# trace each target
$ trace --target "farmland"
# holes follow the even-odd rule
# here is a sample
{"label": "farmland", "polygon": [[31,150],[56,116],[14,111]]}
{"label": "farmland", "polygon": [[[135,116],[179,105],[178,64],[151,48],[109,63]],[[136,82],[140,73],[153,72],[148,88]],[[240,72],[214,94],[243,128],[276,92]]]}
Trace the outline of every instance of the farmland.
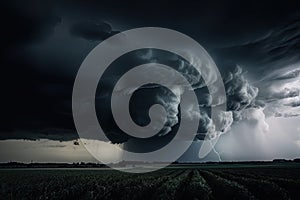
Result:
{"label": "farmland", "polygon": [[142,174],[131,174],[108,169],[0,169],[0,199],[300,199],[300,168],[299,164],[279,164],[270,166],[250,165],[214,165],[189,165],[173,166],[154,172]]}

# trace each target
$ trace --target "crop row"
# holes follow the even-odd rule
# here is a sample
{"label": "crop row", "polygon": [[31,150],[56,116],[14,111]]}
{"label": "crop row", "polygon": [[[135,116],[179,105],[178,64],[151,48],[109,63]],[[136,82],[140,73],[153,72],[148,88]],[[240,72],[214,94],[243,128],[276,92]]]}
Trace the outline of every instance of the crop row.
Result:
{"label": "crop row", "polygon": [[275,176],[266,176],[262,174],[236,170],[232,169],[220,170],[216,169],[212,170],[184,169],[169,169],[145,174],[131,174],[108,170],[42,170],[38,171],[28,170],[0,170],[0,199],[121,199],[186,199],[197,199],[202,200],[215,199],[276,199],[299,199],[300,180],[295,177],[292,179]]}

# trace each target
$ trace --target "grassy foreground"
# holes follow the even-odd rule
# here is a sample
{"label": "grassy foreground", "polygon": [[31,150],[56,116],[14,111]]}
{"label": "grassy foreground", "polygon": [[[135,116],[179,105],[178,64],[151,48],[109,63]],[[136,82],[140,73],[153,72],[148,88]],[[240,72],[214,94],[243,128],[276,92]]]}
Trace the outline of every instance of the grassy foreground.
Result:
{"label": "grassy foreground", "polygon": [[212,199],[286,199],[300,199],[300,165],[292,165],[286,164],[265,166],[255,165],[231,165],[214,164],[210,165],[181,165],[173,166],[154,172],[143,174],[135,174],[125,173],[107,169],[0,169],[0,199],[109,199]]}

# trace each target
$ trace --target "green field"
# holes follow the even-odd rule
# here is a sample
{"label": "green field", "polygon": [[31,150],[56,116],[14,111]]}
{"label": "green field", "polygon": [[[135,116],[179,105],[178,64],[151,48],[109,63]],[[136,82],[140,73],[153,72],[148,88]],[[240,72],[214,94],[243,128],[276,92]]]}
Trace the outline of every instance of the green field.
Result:
{"label": "green field", "polygon": [[178,165],[169,167],[162,170],[144,174],[132,174],[106,169],[0,169],[0,199],[109,199],[216,199],[296,199],[300,199],[300,170],[299,165],[288,165],[284,164],[270,165],[224,165],[213,164],[209,165]]}

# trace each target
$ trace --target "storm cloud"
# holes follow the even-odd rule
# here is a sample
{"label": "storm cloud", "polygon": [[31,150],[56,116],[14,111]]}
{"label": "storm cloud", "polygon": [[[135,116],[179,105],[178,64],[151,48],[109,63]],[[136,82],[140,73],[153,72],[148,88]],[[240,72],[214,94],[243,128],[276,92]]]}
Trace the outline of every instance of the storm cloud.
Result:
{"label": "storm cloud", "polygon": [[[281,140],[285,143],[279,146],[283,152],[286,148],[288,153],[279,155],[295,155],[299,141],[296,136],[295,126],[296,120],[300,115],[299,97],[300,85],[299,79],[300,73],[300,27],[298,2],[294,1],[276,2],[272,1],[248,2],[231,1],[227,2],[176,2],[162,1],[145,4],[138,2],[133,3],[120,1],[115,2],[89,1],[40,1],[31,0],[25,2],[13,1],[3,2],[3,27],[5,52],[2,67],[4,76],[3,81],[3,118],[0,128],[0,140],[15,139],[37,140],[42,139],[66,141],[78,138],[72,116],[72,87],[80,65],[88,53],[102,41],[119,32],[139,27],[163,27],[179,31],[190,36],[201,44],[206,49],[218,66],[225,86],[227,98],[227,110],[219,115],[217,119],[222,125],[221,130],[216,130],[215,124],[210,115],[211,107],[224,103],[224,96],[217,102],[212,102],[212,97],[208,92],[206,84],[191,64],[175,55],[150,49],[138,51],[111,65],[99,83],[99,87],[103,88],[96,96],[96,111],[103,114],[98,119],[113,143],[125,143],[132,139],[116,126],[111,114],[108,110],[111,91],[119,78],[131,67],[150,62],[158,62],[171,66],[185,76],[192,86],[198,98],[200,114],[194,106],[180,113],[180,100],[171,94],[170,90],[154,84],[145,85],[133,94],[130,106],[132,118],[137,124],[142,126],[149,123],[148,109],[151,104],[160,103],[168,113],[164,128],[154,137],[155,141],[168,140],[168,138],[175,135],[182,116],[199,120],[199,127],[197,131],[196,142],[221,136],[225,142],[218,147],[224,152],[221,157],[241,158],[245,155],[252,159],[258,158],[259,153],[271,149],[262,159],[270,158],[272,144],[279,145]],[[290,129],[281,130],[288,132],[287,137],[275,130],[290,120]],[[173,84],[174,90],[179,94],[184,94],[184,84]],[[231,145],[243,153],[229,154],[234,150],[225,146]],[[117,91],[124,95],[132,92],[130,88]],[[256,151],[251,151],[253,142],[259,144]],[[168,77],[157,77],[173,80],[172,71]],[[274,131],[275,139],[267,133]]]}
{"label": "storm cloud", "polygon": [[100,41],[104,40],[113,35],[119,33],[119,31],[115,31],[111,29],[113,28],[107,23],[99,21],[91,20],[87,20],[89,21],[84,21],[78,22],[73,24],[70,29],[70,33],[74,36],[81,37],[85,39],[90,40]]}

